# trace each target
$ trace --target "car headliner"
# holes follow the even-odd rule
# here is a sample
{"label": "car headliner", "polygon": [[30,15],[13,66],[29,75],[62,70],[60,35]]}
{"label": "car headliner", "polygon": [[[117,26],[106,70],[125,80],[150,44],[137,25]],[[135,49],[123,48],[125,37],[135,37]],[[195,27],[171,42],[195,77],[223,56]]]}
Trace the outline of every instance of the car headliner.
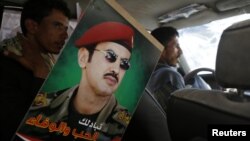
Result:
{"label": "car headliner", "polygon": [[[240,14],[249,12],[250,8],[248,0],[194,0],[116,0],[123,8],[148,30],[152,30],[153,29],[160,26],[174,26],[179,29],[181,28],[198,25],[210,22],[215,20],[224,18]],[[184,7],[191,4],[204,4],[207,8],[207,9],[199,13],[189,16],[189,18],[184,18],[175,20],[168,23],[163,24],[159,24],[158,17],[162,15]],[[95,1],[93,0],[65,0],[67,3],[73,14],[73,18],[76,17],[76,7],[74,3],[79,2],[80,6],[84,9],[90,1]],[[0,2],[0,6],[7,5],[21,5],[27,0],[4,0]]]}

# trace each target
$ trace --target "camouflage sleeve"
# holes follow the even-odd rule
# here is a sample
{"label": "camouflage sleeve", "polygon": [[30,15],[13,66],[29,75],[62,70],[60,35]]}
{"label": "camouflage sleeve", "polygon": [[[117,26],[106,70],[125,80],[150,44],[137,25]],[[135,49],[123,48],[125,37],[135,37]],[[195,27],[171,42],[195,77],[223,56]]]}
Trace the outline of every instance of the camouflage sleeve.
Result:
{"label": "camouflage sleeve", "polygon": [[21,53],[22,49],[21,45],[20,41],[21,43],[21,38],[23,38],[21,34],[19,33],[18,32],[17,36],[9,39],[4,39],[0,44],[0,51],[1,53],[6,50],[7,51],[11,52],[18,56],[22,56],[22,51]]}

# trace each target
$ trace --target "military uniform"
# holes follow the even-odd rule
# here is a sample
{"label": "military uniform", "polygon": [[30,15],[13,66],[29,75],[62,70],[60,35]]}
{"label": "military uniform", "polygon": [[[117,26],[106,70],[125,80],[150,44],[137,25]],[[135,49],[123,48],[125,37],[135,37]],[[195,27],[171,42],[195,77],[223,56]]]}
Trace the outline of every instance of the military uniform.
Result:
{"label": "military uniform", "polygon": [[[77,91],[78,86],[49,95],[42,93],[38,94],[30,110],[23,123],[18,131],[18,135],[22,137],[26,135],[36,137],[43,140],[61,140],[86,140],[109,141],[120,141],[123,134],[131,118],[131,117],[126,109],[120,105],[118,103],[113,94],[110,99],[103,108],[99,112],[92,115],[83,115],[77,112],[74,107],[72,102]],[[122,23],[109,21],[95,25],[87,30],[82,36],[75,41],[75,46],[78,48],[83,48],[94,49],[95,45],[102,42],[113,42],[118,43],[122,46],[126,48],[131,53],[133,46],[133,42],[134,32],[132,28]]]}
{"label": "military uniform", "polygon": [[[76,122],[71,125],[72,121],[69,121],[72,108],[72,98],[75,96],[78,86],[65,90],[52,94],[47,95],[43,93],[44,94],[38,94],[37,98],[34,101],[29,113],[26,117],[24,122],[20,128],[19,133],[38,137],[44,140],[58,139],[63,140],[90,140],[92,139],[81,138],[80,135],[76,137],[74,133],[77,129],[77,133],[82,132],[79,130],[84,130],[84,133],[90,133],[92,137],[96,132],[96,140],[105,141],[120,139],[126,128],[131,118],[127,110],[117,103],[115,96],[112,96],[109,101],[105,106],[98,114],[95,119],[91,119],[92,123],[92,127],[90,122],[84,121],[83,120],[86,116],[81,114],[81,119],[72,119]],[[67,127],[71,130],[69,134],[64,136],[64,132],[50,132],[50,125],[53,123],[57,123],[58,127],[61,122],[67,123]],[[29,121],[40,118],[40,124],[47,119],[49,125],[44,125],[44,128],[36,126],[34,122],[33,124]],[[93,123],[99,124],[97,129],[97,126],[93,128]],[[85,122],[85,128],[81,128],[83,122]],[[73,125],[77,125],[73,127],[69,127]]]}
{"label": "military uniform", "polygon": [[[16,33],[18,34],[14,37],[9,39],[5,39],[1,42],[0,43],[0,53],[4,53],[2,52],[6,51],[10,52],[16,55],[16,56],[20,56],[24,55],[22,53],[22,48],[21,43],[22,45],[22,39],[23,41],[25,37],[22,37],[24,36],[20,33]],[[49,69],[50,70],[51,70],[55,63],[55,59],[51,53],[43,53],[41,52],[40,54],[43,58],[46,64]]]}

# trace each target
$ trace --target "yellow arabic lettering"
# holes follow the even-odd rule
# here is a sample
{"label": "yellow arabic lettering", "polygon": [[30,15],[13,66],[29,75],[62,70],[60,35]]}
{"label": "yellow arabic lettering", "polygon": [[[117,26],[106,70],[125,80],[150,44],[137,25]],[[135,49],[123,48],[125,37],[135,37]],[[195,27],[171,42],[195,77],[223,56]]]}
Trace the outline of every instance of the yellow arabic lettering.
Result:
{"label": "yellow arabic lettering", "polygon": [[50,133],[51,132],[59,131],[59,129],[57,127],[57,125],[54,121],[52,124],[51,122],[48,128]]}
{"label": "yellow arabic lettering", "polygon": [[74,139],[81,138],[83,138],[84,134],[83,136],[84,132],[82,131],[79,133],[76,132],[76,128],[74,128],[72,132],[72,134],[74,137]]}
{"label": "yellow arabic lettering", "polygon": [[46,119],[41,122],[42,123],[36,122],[36,126],[42,128],[48,128],[49,124],[49,118],[46,118]]}
{"label": "yellow arabic lettering", "polygon": [[68,136],[71,130],[71,128],[70,127],[66,127],[63,131],[63,136]]}
{"label": "yellow arabic lettering", "polygon": [[83,135],[83,139],[94,141],[96,141],[98,137],[99,133],[98,135],[98,132],[95,132],[92,137],[91,134],[92,133],[86,132],[84,136]]}
{"label": "yellow arabic lettering", "polygon": [[58,128],[60,133],[62,133],[66,130],[67,126],[67,123],[63,122],[61,122]]}
{"label": "yellow arabic lettering", "polygon": [[95,132],[92,137],[93,141],[96,141],[99,135],[99,133],[97,132]]}
{"label": "yellow arabic lettering", "polygon": [[77,133],[77,129],[75,127],[72,132],[72,134],[74,137],[74,139],[81,138],[86,140],[95,141],[96,141],[99,135],[98,131],[97,133],[96,131],[93,135],[93,137],[90,132],[86,132],[84,135],[84,131],[82,131],[79,133]]}
{"label": "yellow arabic lettering", "polygon": [[36,122],[36,118],[34,117],[29,117],[31,118],[27,119],[25,123],[29,125],[34,125]]}
{"label": "yellow arabic lettering", "polygon": [[86,132],[84,136],[86,137],[84,138],[91,139],[92,139],[91,134],[92,133]]}

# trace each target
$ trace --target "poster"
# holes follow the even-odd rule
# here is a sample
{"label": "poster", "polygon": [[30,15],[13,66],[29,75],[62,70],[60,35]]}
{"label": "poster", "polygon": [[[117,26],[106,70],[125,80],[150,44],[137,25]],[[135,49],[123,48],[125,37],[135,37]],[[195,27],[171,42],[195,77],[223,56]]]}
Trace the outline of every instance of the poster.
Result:
{"label": "poster", "polygon": [[121,140],[124,133],[134,112],[150,76],[156,65],[163,47],[141,26],[113,0],[97,0],[92,2],[85,12],[82,18],[61,53],[56,64],[39,91],[30,108],[19,127],[14,138],[18,139],[35,141],[46,140],[58,140],[117,141]]}

